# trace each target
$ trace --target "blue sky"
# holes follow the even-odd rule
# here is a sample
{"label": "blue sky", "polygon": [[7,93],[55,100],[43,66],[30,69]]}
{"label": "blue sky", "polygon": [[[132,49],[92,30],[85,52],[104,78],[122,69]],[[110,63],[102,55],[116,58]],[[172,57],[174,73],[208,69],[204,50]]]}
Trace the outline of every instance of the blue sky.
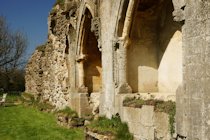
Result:
{"label": "blue sky", "polygon": [[52,7],[55,2],[55,0],[0,0],[0,15],[2,15],[6,17],[8,25],[13,29],[11,30],[19,30],[23,32],[27,35],[28,40],[28,44],[27,57],[29,57],[34,51],[36,47],[37,46],[46,42],[47,36],[47,18],[50,11]]}

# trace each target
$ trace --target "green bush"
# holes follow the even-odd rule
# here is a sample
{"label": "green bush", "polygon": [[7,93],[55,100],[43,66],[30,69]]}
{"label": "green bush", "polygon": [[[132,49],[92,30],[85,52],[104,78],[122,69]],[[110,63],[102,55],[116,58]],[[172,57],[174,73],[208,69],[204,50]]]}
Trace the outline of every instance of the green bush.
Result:
{"label": "green bush", "polygon": [[53,5],[57,5],[64,6],[65,0],[56,0],[56,3]]}
{"label": "green bush", "polygon": [[61,120],[60,119],[61,123],[63,123],[64,126],[76,128],[74,127],[83,127],[84,125],[85,119],[83,118],[79,118],[79,117],[76,111],[73,111],[71,108],[67,107],[61,110],[57,110],[59,111],[54,112],[58,117],[58,118],[62,117],[60,118],[65,118],[65,120]]}
{"label": "green bush", "polygon": [[37,97],[36,98],[33,94],[27,93],[26,94],[25,92],[21,94],[23,104],[29,106],[34,107],[32,108],[36,108],[41,111],[48,111],[46,112],[52,111],[55,107],[51,105],[51,104],[47,102],[43,102],[42,99],[41,101],[39,96]]}
{"label": "green bush", "polygon": [[50,103],[39,102],[41,101],[37,102],[39,101],[35,102],[34,102],[33,106],[34,106],[40,110],[41,111],[48,111],[48,112],[53,110],[54,109],[54,105],[53,107]]}
{"label": "green bush", "polygon": [[98,133],[104,135],[112,135],[118,140],[133,140],[133,136],[129,133],[129,131],[128,127],[126,123],[121,122],[121,120],[119,116],[114,116],[110,119],[105,118],[107,117],[99,117],[98,120],[96,120],[92,121],[90,125],[87,126],[87,128],[96,133]]}
{"label": "green bush", "polygon": [[66,108],[62,110],[58,110],[57,113],[61,113],[66,115],[67,116],[72,118],[77,117],[78,117],[78,116],[77,112],[72,110],[71,108],[67,107]]}
{"label": "green bush", "polygon": [[57,11],[55,8],[52,8],[50,12],[51,15],[56,15]]}

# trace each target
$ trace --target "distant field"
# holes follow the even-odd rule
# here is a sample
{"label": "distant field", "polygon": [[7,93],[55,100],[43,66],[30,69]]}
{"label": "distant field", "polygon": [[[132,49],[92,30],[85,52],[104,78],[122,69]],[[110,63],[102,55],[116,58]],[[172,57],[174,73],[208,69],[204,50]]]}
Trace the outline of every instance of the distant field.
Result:
{"label": "distant field", "polygon": [[0,110],[0,140],[82,140],[84,139],[84,135],[83,130],[79,129],[66,129],[57,125],[56,120],[53,114],[49,114],[42,112],[41,112],[36,109],[20,105],[18,106],[2,107],[1,105]]}

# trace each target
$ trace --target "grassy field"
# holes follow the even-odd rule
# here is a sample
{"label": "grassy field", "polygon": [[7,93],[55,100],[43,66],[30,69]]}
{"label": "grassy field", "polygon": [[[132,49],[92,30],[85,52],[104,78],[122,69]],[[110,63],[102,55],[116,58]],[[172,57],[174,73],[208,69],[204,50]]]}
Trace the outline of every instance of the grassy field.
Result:
{"label": "grassy field", "polygon": [[19,106],[1,107],[0,108],[0,140],[83,140],[84,138],[84,134],[82,129],[67,129],[63,128],[58,125],[57,126],[56,120],[54,115],[38,111],[37,109],[29,107],[26,107],[22,105],[17,105]]}

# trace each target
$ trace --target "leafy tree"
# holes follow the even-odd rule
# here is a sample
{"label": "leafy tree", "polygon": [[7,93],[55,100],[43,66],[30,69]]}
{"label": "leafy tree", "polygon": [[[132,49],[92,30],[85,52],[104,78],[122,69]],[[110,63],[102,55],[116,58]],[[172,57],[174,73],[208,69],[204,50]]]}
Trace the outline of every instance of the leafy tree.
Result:
{"label": "leafy tree", "polygon": [[10,90],[11,84],[14,86],[13,84],[17,85],[19,84],[14,82],[21,82],[19,81],[15,81],[15,78],[15,77],[19,77],[20,78],[16,78],[16,80],[21,78],[20,77],[21,74],[24,78],[24,75],[20,72],[24,72],[22,70],[24,65],[26,62],[24,56],[25,58],[25,54],[27,47],[27,39],[25,35],[22,32],[18,31],[12,31],[9,27],[4,16],[0,16],[0,88],[4,88],[6,90]]}
{"label": "leafy tree", "polygon": [[0,16],[0,67],[8,67],[6,68],[16,67],[22,65],[22,59],[25,53],[27,46],[27,40],[24,34],[21,32],[20,31],[12,32],[9,28],[4,17]]}

